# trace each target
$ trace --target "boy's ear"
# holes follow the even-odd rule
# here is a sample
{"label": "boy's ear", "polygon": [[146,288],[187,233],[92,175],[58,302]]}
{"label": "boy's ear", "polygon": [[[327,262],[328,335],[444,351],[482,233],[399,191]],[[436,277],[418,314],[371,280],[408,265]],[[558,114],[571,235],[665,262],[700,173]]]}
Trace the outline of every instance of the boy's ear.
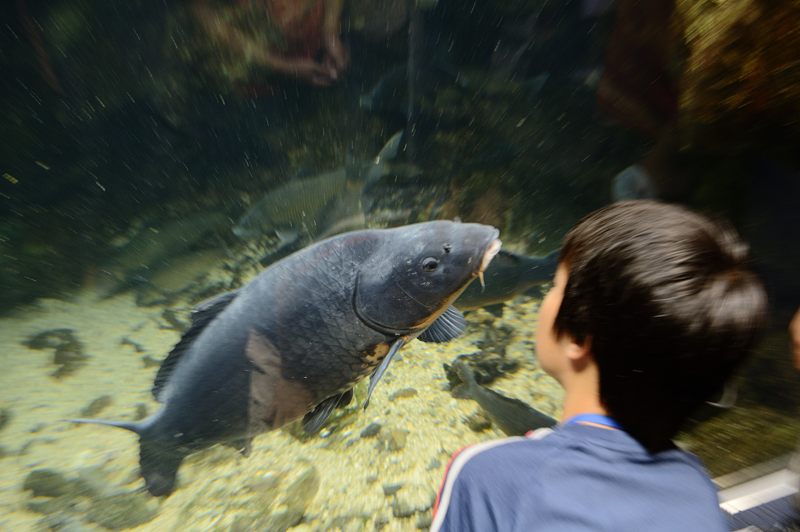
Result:
{"label": "boy's ear", "polygon": [[573,362],[578,362],[589,359],[591,356],[591,338],[587,337],[580,343],[579,343],[573,339],[570,339],[566,349],[566,356]]}

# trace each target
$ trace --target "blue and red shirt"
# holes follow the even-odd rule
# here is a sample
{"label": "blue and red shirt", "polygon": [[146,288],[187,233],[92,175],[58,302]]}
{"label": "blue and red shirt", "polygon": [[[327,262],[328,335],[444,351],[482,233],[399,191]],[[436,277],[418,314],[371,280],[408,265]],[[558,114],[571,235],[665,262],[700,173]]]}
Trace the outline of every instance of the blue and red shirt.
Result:
{"label": "blue and red shirt", "polygon": [[676,448],[653,454],[648,452],[635,440],[623,431],[571,422],[553,429],[541,429],[526,436],[492,441],[464,448],[451,459],[437,498],[431,531],[562,531],[654,531],[711,532],[728,530],[719,505],[716,490],[697,457]]}

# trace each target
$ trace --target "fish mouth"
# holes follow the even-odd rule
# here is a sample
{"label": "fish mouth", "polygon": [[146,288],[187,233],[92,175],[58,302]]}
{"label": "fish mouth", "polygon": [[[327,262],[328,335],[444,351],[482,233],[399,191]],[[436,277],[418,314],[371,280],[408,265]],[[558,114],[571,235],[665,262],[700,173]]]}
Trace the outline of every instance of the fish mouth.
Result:
{"label": "fish mouth", "polygon": [[498,253],[501,249],[502,243],[497,237],[499,233],[495,233],[493,240],[489,244],[484,252],[476,274],[479,279],[481,286],[485,287],[484,277],[483,274],[488,267],[492,260]]}

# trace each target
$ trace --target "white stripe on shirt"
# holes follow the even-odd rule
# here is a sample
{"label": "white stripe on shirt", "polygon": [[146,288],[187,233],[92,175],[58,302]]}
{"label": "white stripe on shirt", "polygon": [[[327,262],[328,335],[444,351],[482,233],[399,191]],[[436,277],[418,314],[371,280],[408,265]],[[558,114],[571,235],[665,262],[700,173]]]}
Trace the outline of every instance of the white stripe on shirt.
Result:
{"label": "white stripe on shirt", "polygon": [[454,483],[456,478],[468,460],[469,460],[481,452],[501,445],[526,439],[522,437],[513,437],[498,440],[494,440],[474,445],[466,448],[454,459],[446,473],[447,478],[442,489],[439,503],[435,517],[431,525],[431,532],[438,532],[443,523],[446,512],[449,504]]}

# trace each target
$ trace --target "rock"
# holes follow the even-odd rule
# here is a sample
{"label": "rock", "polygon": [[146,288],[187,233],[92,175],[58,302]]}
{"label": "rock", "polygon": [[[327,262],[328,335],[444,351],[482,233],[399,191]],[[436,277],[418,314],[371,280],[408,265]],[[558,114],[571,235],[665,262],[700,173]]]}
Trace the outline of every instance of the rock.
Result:
{"label": "rock", "polygon": [[393,495],[397,493],[405,484],[401,482],[396,482],[398,483],[394,483],[384,484],[382,487],[384,495],[388,497]]}
{"label": "rock", "polygon": [[53,349],[66,342],[71,341],[74,337],[74,330],[66,328],[53,329],[40,332],[31,336],[21,343],[30,349],[38,350]]}
{"label": "rock", "polygon": [[390,452],[396,452],[401,450],[405,447],[409,431],[403,429],[393,428],[386,431],[382,431],[379,436],[379,440],[377,446],[380,449],[386,450]]}
{"label": "rock", "polygon": [[[264,494],[259,494],[256,506],[260,511],[250,515],[237,517],[230,530],[235,532],[255,530],[284,531],[300,523],[319,489],[320,483],[319,474],[315,466],[311,465],[296,476],[294,480],[283,490],[279,489],[281,476],[270,473],[265,475],[250,486],[251,490],[263,490]],[[277,495],[281,493],[280,500],[275,501]],[[277,509],[271,510],[274,505]]]}
{"label": "rock", "polygon": [[263,526],[259,527],[260,530],[266,530],[279,532],[283,532],[297,525],[302,521],[304,514],[304,510],[300,510],[296,508],[291,508],[286,510],[277,512],[271,515],[267,520],[263,522]]}
{"label": "rock", "polygon": [[388,525],[390,521],[390,517],[386,515],[380,515],[375,517],[374,524],[374,530],[381,530]]}
{"label": "rock", "polygon": [[166,329],[173,330],[177,331],[182,334],[188,328],[188,324],[183,320],[179,318],[177,312],[172,309],[165,309],[161,316],[166,323],[166,326],[162,325],[161,328]]}
{"label": "rock", "polygon": [[154,358],[149,355],[147,355],[142,357],[142,361],[145,368],[160,367],[161,365],[161,361]]}
{"label": "rock", "polygon": [[391,393],[389,396],[390,400],[395,400],[399,398],[407,398],[415,396],[418,394],[417,390],[413,388],[404,388]]}
{"label": "rock", "polygon": [[421,484],[414,484],[400,491],[396,494],[392,504],[392,509],[394,517],[403,518],[410,517],[418,513],[424,512],[432,508],[435,498],[435,494],[431,487]]}
{"label": "rock", "polygon": [[431,471],[431,470],[435,470],[441,467],[441,461],[433,457],[426,467],[426,470]]}
{"label": "rock", "polygon": [[362,430],[360,434],[361,438],[370,438],[375,436],[381,431],[382,425],[377,422],[371,422],[367,427]]}
{"label": "rock", "polygon": [[29,338],[22,343],[31,349],[41,350],[46,349],[55,349],[53,363],[60,367],[51,375],[58,379],[70,375],[85,364],[88,357],[84,352],[84,346],[71,329],[53,329],[41,332]]}
{"label": "rock", "polygon": [[286,489],[284,493],[286,503],[290,510],[299,511],[301,518],[310,503],[312,502],[320,486],[320,481],[319,474],[315,466],[311,465],[302,472],[298,476]]}
{"label": "rock", "polygon": [[112,404],[113,401],[110,395],[103,395],[93,400],[90,404],[83,408],[80,412],[81,417],[91,418],[96,416],[105,409]]}
{"label": "rock", "polygon": [[288,509],[264,516],[259,515],[255,516],[241,516],[236,518],[230,528],[231,532],[247,532],[255,530],[268,531],[283,532],[299,524],[303,518],[303,514]]}
{"label": "rock", "polygon": [[133,419],[136,421],[146,418],[148,415],[148,410],[147,406],[143,403],[137,403],[134,414]]}
{"label": "rock", "polygon": [[140,343],[132,340],[126,336],[119,341],[119,345],[128,345],[132,347],[135,352],[139,353],[145,353],[148,351]]}
{"label": "rock", "polygon": [[59,513],[56,513],[45,516],[37,522],[35,532],[48,532],[52,531],[63,532],[88,532],[102,529],[85,524],[78,518],[69,514]]}
{"label": "rock", "polygon": [[426,511],[426,512],[419,514],[415,525],[417,529],[421,529],[428,530],[432,523],[432,511]]}
{"label": "rock", "polygon": [[51,375],[57,379],[70,375],[86,364],[86,361],[89,357],[83,353],[83,343],[75,339],[56,348],[53,359],[54,364],[60,367]]}
{"label": "rock", "polygon": [[83,483],[79,481],[69,479],[57,471],[50,469],[37,469],[30,472],[27,476],[23,485],[23,489],[31,491],[33,497],[58,497],[67,495],[74,496],[86,494],[87,490]]}
{"label": "rock", "polygon": [[12,418],[12,413],[10,409],[6,408],[0,408],[0,431],[9,423]]}
{"label": "rock", "polygon": [[86,516],[87,520],[112,530],[119,530],[134,527],[150,521],[158,514],[158,504],[155,499],[140,491],[132,491],[93,499]]}
{"label": "rock", "polygon": [[37,497],[31,500],[26,503],[26,508],[33,512],[47,515],[52,514],[62,514],[70,512],[76,505],[78,500],[75,496],[67,494],[56,497]]}
{"label": "rock", "polygon": [[366,529],[366,525],[371,516],[368,513],[363,515],[340,515],[323,524],[321,530],[334,530],[342,532],[360,532]]}
{"label": "rock", "polygon": [[132,347],[136,353],[143,353],[147,351],[142,345],[135,341],[127,337],[123,337],[120,342],[120,345],[126,345]]}

